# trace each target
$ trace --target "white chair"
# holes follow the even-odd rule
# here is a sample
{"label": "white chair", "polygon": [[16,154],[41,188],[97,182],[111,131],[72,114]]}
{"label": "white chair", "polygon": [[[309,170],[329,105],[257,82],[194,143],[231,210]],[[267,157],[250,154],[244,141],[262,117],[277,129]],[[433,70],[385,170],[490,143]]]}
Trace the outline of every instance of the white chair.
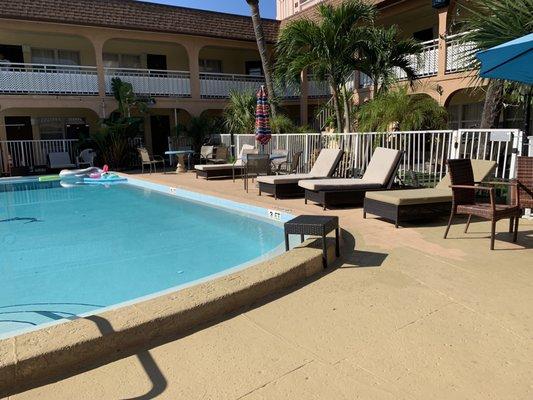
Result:
{"label": "white chair", "polygon": [[94,160],[96,156],[96,152],[92,149],[86,149],[82,151],[81,151],[79,155],[76,160],[78,167],[94,167]]}

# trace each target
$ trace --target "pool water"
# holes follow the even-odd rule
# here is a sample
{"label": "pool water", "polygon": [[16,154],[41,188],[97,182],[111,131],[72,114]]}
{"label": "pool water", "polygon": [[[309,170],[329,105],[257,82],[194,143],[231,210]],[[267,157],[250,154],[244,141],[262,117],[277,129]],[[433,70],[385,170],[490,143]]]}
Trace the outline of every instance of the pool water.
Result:
{"label": "pool water", "polygon": [[130,185],[100,186],[80,186],[66,189],[55,183],[0,183],[0,336],[8,336],[55,321],[76,318],[76,316],[159,292],[205,278],[265,255],[279,246],[284,239],[281,226],[248,215],[205,205]]}

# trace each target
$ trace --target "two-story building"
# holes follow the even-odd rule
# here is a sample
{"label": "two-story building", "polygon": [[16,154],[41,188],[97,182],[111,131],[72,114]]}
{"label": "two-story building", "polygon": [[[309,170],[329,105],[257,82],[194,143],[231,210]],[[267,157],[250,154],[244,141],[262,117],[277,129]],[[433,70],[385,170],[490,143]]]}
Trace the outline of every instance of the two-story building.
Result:
{"label": "two-story building", "polygon": [[[418,78],[415,82],[414,92],[427,94],[449,109],[451,128],[470,128],[479,126],[484,100],[484,92],[478,80],[474,80],[472,71],[466,69],[469,61],[464,55],[472,47],[460,40],[461,17],[466,12],[458,6],[456,0],[368,0],[376,5],[378,12],[377,23],[386,26],[397,25],[404,37],[411,37],[421,42],[424,48],[419,61],[415,63]],[[277,0],[277,17],[281,20],[283,25],[296,18],[315,18],[317,5],[321,3],[339,4],[344,0]],[[371,96],[372,85],[367,76],[355,73],[356,101],[364,101]],[[515,107],[507,106],[504,110],[501,123],[502,127],[514,127],[521,128],[522,124]],[[399,74],[400,79],[405,77]]]}
{"label": "two-story building", "polygon": [[[114,76],[133,84],[136,94],[153,100],[144,124],[144,142],[158,155],[167,149],[167,138],[176,123],[186,123],[190,117],[206,113],[216,115],[222,113],[231,90],[255,92],[263,82],[262,69],[251,18],[242,16],[127,0],[0,0],[0,142],[23,140],[52,140],[76,138],[83,132],[96,130],[100,119],[107,117],[117,108],[111,90],[111,81]],[[310,106],[327,98],[329,93],[326,86],[311,79],[305,90]],[[282,92],[284,107],[297,119],[300,112],[300,90]],[[275,43],[280,21],[264,19],[263,23],[267,41],[270,47]]]}

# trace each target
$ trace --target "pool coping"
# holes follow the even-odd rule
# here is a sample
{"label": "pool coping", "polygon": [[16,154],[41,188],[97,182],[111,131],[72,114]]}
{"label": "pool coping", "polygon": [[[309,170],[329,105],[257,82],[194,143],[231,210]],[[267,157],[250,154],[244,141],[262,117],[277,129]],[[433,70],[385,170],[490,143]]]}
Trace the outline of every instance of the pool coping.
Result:
{"label": "pool coping", "polygon": [[[155,298],[90,316],[77,318],[67,323],[59,324],[6,339],[0,341],[0,397],[14,394],[116,360],[165,341],[176,339],[203,325],[254,304],[268,296],[296,285],[322,272],[322,250],[319,241],[311,239],[289,252],[239,271]],[[328,258],[335,259],[333,241],[328,247]]]}
{"label": "pool coping", "polygon": [[[278,256],[218,277],[135,303],[86,316],[75,318],[66,323],[56,324],[34,331],[0,340],[0,397],[9,395],[68,376],[129,355],[162,341],[175,339],[190,332],[196,328],[251,305],[268,296],[296,285],[323,271],[321,245],[313,240],[308,240],[304,244]],[[200,202],[231,209],[271,220],[280,223],[293,216],[276,210],[272,210],[141,180],[131,179],[135,185]],[[334,245],[328,248],[328,258],[334,259]]]}

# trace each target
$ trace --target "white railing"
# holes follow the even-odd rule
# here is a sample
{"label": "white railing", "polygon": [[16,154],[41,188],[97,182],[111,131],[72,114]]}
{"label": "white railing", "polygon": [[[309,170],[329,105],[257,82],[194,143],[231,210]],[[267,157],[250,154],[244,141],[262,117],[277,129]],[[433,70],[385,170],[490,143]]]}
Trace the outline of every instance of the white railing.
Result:
{"label": "white railing", "polygon": [[48,165],[48,154],[55,152],[68,152],[72,162],[75,162],[75,146],[78,140],[74,139],[59,139],[57,140],[26,140],[0,141],[0,167],[3,171],[7,171],[10,163],[12,167],[27,167],[44,166]]}
{"label": "white railing", "polygon": [[471,68],[472,60],[473,59],[476,47],[474,43],[466,42],[466,44],[462,38],[465,34],[450,35],[446,39],[446,73],[452,73],[462,71]]}
{"label": "white railing", "polygon": [[0,93],[17,94],[44,94],[67,95],[98,95],[98,79],[96,67],[88,66],[74,66],[66,65],[10,63],[12,64],[0,64]]}
{"label": "white railing", "polygon": [[190,97],[191,93],[190,82],[190,73],[185,71],[159,70],[138,69],[118,68],[105,68],[105,76],[106,94],[112,94],[112,79],[116,77],[133,85],[134,92],[141,95],[167,97]]}
{"label": "white railing", "polygon": [[[273,135],[271,142],[266,147],[266,151],[285,150],[290,154],[299,151],[303,152],[300,172],[308,172],[321,148],[340,148],[346,152],[337,172],[337,177],[352,177],[365,170],[376,146],[402,150],[404,154],[399,173],[400,179],[407,179],[415,175],[422,185],[433,186],[446,174],[446,160],[450,158],[467,158],[492,160],[498,163],[495,177],[506,179],[514,177],[514,165],[516,158],[521,152],[521,132],[517,130],[461,130],[457,131],[447,130],[445,131],[421,131],[403,132],[322,134],[314,133]],[[234,144],[237,150],[244,144],[257,145],[254,135],[234,135]],[[221,138],[225,144],[230,145],[231,140],[230,135],[222,134]]]}
{"label": "white railing", "polygon": [[200,73],[200,86],[201,96],[205,98],[228,98],[231,91],[244,92],[251,92],[255,93],[264,82],[264,78],[261,76],[257,76],[237,74],[207,73]]}
{"label": "white railing", "polygon": [[[423,47],[422,52],[418,55],[413,55],[409,56],[413,68],[417,77],[424,77],[436,75],[438,71],[438,39],[428,41],[420,43]],[[398,79],[407,79],[407,76],[404,71],[398,68],[395,68],[395,74]]]}

